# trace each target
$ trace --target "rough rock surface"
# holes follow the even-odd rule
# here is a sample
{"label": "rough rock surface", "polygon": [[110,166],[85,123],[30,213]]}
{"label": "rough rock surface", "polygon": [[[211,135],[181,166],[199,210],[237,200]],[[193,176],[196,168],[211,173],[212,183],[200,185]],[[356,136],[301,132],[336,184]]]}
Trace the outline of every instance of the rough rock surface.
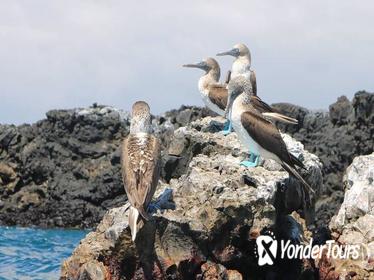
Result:
{"label": "rough rock surface", "polygon": [[[92,227],[97,225],[107,209],[124,204],[126,200],[119,173],[119,150],[121,139],[128,134],[128,115],[111,107],[94,106],[88,109],[66,110],[54,110],[47,113],[47,118],[32,125],[0,125],[0,224],[15,225],[31,225],[55,227]],[[344,97],[339,98],[337,102],[331,105],[329,112],[313,112],[301,107],[289,104],[275,104],[280,110],[299,119],[299,126],[286,126],[279,124],[280,128],[304,144],[306,149],[319,157],[323,164],[324,187],[320,190],[322,195],[316,202],[317,222],[319,226],[328,224],[331,218],[338,210],[344,196],[342,180],[344,172],[355,156],[369,154],[374,151],[374,95],[366,92],[358,92],[351,102]],[[171,178],[178,178],[184,174],[191,159],[191,155],[195,155],[206,149],[204,143],[189,145],[188,141],[181,144],[181,141],[171,142],[174,130],[191,122],[211,114],[207,109],[183,106],[178,110],[173,110],[153,119],[154,129],[162,141],[164,150],[169,150],[163,156],[164,165],[162,172],[163,179],[168,182]],[[217,131],[222,128],[218,125],[210,129]],[[181,153],[187,157],[177,156]]]}
{"label": "rough rock surface", "polygon": [[[174,132],[173,144],[170,149],[175,157],[190,159],[187,167],[180,166],[178,162],[173,162],[174,170],[186,168],[178,178],[171,178],[169,182],[160,184],[158,193],[172,193],[168,204],[174,206],[166,210],[156,213],[152,222],[146,223],[140,231],[135,246],[130,240],[130,235],[127,223],[128,205],[111,209],[105,216],[95,231],[88,234],[71,256],[62,265],[62,279],[211,279],[255,279],[267,275],[268,271],[258,267],[254,249],[255,238],[263,228],[274,226],[276,231],[288,233],[289,214],[294,211],[298,211],[308,219],[313,220],[313,202],[319,194],[322,184],[321,163],[317,157],[304,150],[302,144],[284,134],[284,138],[290,150],[302,160],[308,169],[303,174],[317,194],[309,197],[296,179],[292,178],[273,161],[262,161],[261,166],[249,169],[240,167],[239,163],[246,155],[234,133],[224,136],[216,131],[223,127],[225,121],[219,117],[207,117],[186,127],[181,127]],[[291,268],[287,268],[286,275],[290,275]],[[302,272],[295,272],[295,277]]]}
{"label": "rough rock surface", "polygon": [[374,153],[369,155],[356,157],[348,168],[344,177],[345,191],[344,200],[340,208],[338,213],[334,218],[331,224],[334,228],[341,230],[347,225],[358,220],[364,216],[374,216]]}
{"label": "rough rock surface", "polygon": [[299,121],[299,125],[295,126],[286,126],[282,124],[277,124],[280,128],[304,144],[307,150],[315,154],[321,159],[323,166],[324,188],[322,192],[322,196],[317,203],[316,208],[319,226],[328,224],[331,218],[338,210],[343,200],[343,175],[346,169],[356,156],[374,153],[374,94],[366,92],[357,92],[351,102],[344,96],[340,97],[335,104],[330,105],[329,112],[318,111],[314,112],[301,107],[290,104],[274,104],[279,110],[291,116],[296,117]]}
{"label": "rough rock surface", "polygon": [[340,244],[359,244],[364,246],[363,251],[370,254],[371,258],[362,260],[355,262],[348,262],[340,263],[336,261],[332,264],[338,268],[341,273],[353,271],[363,279],[367,276],[369,280],[374,278],[374,187],[374,153],[369,155],[356,157],[348,168],[344,177],[345,191],[344,200],[339,210],[337,215],[333,217],[330,226],[333,235]]}
{"label": "rough rock surface", "polygon": [[119,173],[119,159],[115,152],[122,139],[127,132],[127,116],[114,108],[96,106],[88,109],[74,110],[55,110],[47,112],[47,118],[32,125],[23,125],[16,127],[12,125],[0,125],[0,160],[8,172],[0,172],[0,197],[1,201],[0,210],[0,223],[10,225],[16,224],[23,225],[82,227],[90,227],[97,223],[107,209],[122,204],[125,199]]}
{"label": "rough rock surface", "polygon": [[[0,125],[0,224],[29,226],[34,225],[45,227],[70,227],[91,228],[97,225],[107,210],[116,206],[122,205],[126,202],[126,198],[120,175],[120,146],[123,139],[127,134],[129,125],[128,114],[111,107],[94,105],[87,109],[61,110],[52,110],[47,113],[47,118],[32,125]],[[154,125],[164,144],[167,146],[174,128],[206,115],[208,111],[193,107],[183,107],[179,110],[171,111],[161,117],[153,118]]]}

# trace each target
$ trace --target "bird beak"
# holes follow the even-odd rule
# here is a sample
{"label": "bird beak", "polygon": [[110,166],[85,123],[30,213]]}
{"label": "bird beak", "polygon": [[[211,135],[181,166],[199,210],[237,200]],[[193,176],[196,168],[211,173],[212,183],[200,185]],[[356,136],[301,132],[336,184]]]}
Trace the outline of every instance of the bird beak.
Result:
{"label": "bird beak", "polygon": [[233,57],[239,56],[240,52],[238,48],[234,48],[230,50],[225,52],[218,53],[217,56],[223,56],[228,55],[235,56]]}
{"label": "bird beak", "polygon": [[199,67],[195,64],[185,64],[183,65],[182,66],[182,67],[193,68],[197,68]]}
{"label": "bird beak", "polygon": [[200,63],[192,64],[186,64],[182,65],[183,67],[192,68],[196,68],[203,69],[205,67],[205,63],[203,62],[198,62]]}

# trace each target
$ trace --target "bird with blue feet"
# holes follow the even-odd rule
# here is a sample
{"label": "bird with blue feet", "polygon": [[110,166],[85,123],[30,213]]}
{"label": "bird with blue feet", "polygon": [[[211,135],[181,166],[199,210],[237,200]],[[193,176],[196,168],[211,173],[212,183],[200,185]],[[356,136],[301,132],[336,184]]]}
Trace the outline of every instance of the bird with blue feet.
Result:
{"label": "bird with blue feet", "polygon": [[314,192],[310,185],[306,182],[296,169],[296,166],[306,169],[303,163],[295,156],[289,152],[285,143],[277,127],[259,111],[253,102],[252,88],[245,78],[240,78],[241,83],[237,83],[229,93],[227,107],[225,111],[230,120],[239,139],[243,146],[250,148],[252,154],[251,159],[243,162],[241,164],[248,167],[254,167],[258,165],[258,157],[260,156],[266,159],[276,160],[288,173],[300,180],[305,188],[310,191]]}
{"label": "bird with blue feet", "polygon": [[160,175],[161,163],[161,147],[159,139],[151,133],[151,116],[150,109],[147,103],[143,101],[139,101],[133,104],[130,127],[130,133],[123,142],[121,158],[122,166],[122,174],[125,190],[130,203],[129,218],[128,220],[133,242],[135,240],[139,229],[138,222],[140,218],[146,221],[150,221],[151,217],[148,211],[149,205],[157,187]]}
{"label": "bird with blue feet", "polygon": [[[224,116],[227,103],[227,83],[230,78],[230,72],[228,72],[225,83],[219,83],[220,75],[220,67],[218,63],[214,58],[208,57],[200,62],[192,64],[186,64],[182,67],[197,68],[202,70],[205,72],[203,76],[201,76],[198,82],[198,87],[203,101],[206,106],[211,110],[221,116]],[[232,130],[232,126],[229,121],[225,123],[225,126],[222,132],[225,136],[226,135],[230,134]]]}

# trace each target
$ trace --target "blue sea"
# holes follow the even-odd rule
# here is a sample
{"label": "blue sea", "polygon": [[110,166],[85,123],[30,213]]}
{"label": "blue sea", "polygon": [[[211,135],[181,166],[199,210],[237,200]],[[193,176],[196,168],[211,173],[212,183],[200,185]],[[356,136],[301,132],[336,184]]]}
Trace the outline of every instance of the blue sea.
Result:
{"label": "blue sea", "polygon": [[4,227],[0,226],[0,280],[7,279],[15,279],[19,280],[30,279],[41,279],[45,280],[52,279],[59,279],[61,262],[69,256],[82,238],[88,233],[87,231],[75,230],[47,229],[12,227]]}

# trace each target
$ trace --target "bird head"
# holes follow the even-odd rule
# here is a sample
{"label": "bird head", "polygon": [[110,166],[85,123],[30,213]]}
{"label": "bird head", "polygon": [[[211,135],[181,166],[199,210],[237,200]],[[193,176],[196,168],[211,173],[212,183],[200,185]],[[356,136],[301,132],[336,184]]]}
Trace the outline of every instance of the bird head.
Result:
{"label": "bird head", "polygon": [[130,133],[136,133],[143,132],[148,133],[150,132],[151,124],[151,115],[149,106],[146,102],[142,101],[138,101],[133,104],[132,109],[131,120],[130,129]]}
{"label": "bird head", "polygon": [[241,56],[246,56],[250,53],[248,48],[245,44],[239,43],[235,45],[234,46],[231,50],[223,52],[217,54],[217,56],[223,56],[228,55],[233,56],[237,58]]}
{"label": "bird head", "polygon": [[208,57],[200,62],[192,64],[186,64],[182,66],[185,67],[192,68],[196,68],[206,71],[204,72],[214,71],[219,72],[220,70],[219,64],[218,63],[214,58]]}

